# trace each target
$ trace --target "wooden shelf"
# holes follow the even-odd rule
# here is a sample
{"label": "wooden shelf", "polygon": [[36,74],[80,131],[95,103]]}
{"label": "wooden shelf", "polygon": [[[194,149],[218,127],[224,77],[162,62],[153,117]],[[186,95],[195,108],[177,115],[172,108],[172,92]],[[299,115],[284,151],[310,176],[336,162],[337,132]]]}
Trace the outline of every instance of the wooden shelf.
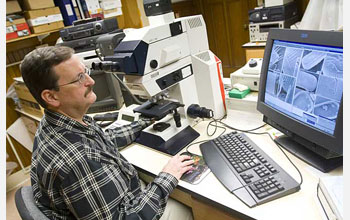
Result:
{"label": "wooden shelf", "polygon": [[6,41],[6,45],[7,44],[23,40],[35,37],[37,37],[49,34],[56,32],[57,32],[61,29],[57,29],[55,30],[54,30],[47,32],[35,34],[33,34],[26,36],[13,39]]}
{"label": "wooden shelf", "polygon": [[6,65],[6,68],[13,66],[19,65],[22,61],[23,60],[12,63]]}
{"label": "wooden shelf", "polygon": [[27,116],[30,117],[30,118],[35,120],[36,121],[40,122],[41,119],[43,119],[39,117],[28,113],[22,110],[23,109],[15,108],[15,111],[19,112],[19,113]]}

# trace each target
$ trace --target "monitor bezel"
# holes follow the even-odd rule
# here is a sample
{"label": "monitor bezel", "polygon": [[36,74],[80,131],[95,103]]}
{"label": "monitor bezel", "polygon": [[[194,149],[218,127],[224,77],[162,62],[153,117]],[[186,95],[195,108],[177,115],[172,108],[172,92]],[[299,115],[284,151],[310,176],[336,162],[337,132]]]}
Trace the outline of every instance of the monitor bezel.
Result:
{"label": "monitor bezel", "polygon": [[343,153],[343,96],[342,96],[337,117],[335,129],[333,135],[330,134],[313,127],[307,125],[273,108],[265,103],[266,80],[270,61],[270,56],[274,40],[279,40],[300,43],[305,43],[309,44],[330,46],[343,48],[343,37],[342,32],[328,31],[295,30],[287,29],[270,29],[266,43],[260,78],[260,85],[258,98],[257,109],[267,118],[275,123],[285,131],[289,131],[285,134],[297,140],[296,135],[330,151],[342,155]]}

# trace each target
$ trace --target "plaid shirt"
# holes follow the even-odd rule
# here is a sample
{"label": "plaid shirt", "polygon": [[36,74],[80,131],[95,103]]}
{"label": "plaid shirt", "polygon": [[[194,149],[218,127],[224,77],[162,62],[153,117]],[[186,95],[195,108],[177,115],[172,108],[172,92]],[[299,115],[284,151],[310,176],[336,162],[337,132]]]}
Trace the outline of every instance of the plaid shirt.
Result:
{"label": "plaid shirt", "polygon": [[45,110],[45,116],[41,121],[35,137],[32,158],[31,176],[34,198],[40,210],[51,219],[159,219],[164,211],[168,197],[178,183],[177,179],[169,174],[162,172],[142,191],[140,187],[140,180],[134,167],[119,153],[118,148],[132,143],[143,128],[150,124],[149,121],[143,120],[116,129],[103,131],[90,117],[84,116],[83,120],[89,126],[84,126],[76,121],[58,113]]}

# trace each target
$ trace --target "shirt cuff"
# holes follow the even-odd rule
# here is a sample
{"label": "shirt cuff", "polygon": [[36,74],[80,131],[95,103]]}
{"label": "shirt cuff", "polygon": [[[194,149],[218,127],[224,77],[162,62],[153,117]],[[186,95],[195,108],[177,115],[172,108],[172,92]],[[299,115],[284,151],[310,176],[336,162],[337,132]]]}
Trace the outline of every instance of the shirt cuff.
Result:
{"label": "shirt cuff", "polygon": [[158,176],[155,178],[153,182],[156,183],[164,188],[165,191],[169,194],[175,189],[178,183],[178,180],[172,175],[168,173],[164,172],[160,172]]}
{"label": "shirt cuff", "polygon": [[143,118],[138,121],[140,125],[142,128],[143,129],[147,127],[153,123],[154,122],[150,119],[146,118]]}

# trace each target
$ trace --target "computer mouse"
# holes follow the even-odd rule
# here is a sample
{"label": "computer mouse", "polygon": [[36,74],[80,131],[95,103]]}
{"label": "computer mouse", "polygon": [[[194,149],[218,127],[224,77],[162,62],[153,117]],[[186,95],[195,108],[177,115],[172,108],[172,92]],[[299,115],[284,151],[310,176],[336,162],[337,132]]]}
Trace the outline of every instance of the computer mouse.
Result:
{"label": "computer mouse", "polygon": [[179,155],[181,156],[182,155],[187,155],[191,157],[192,160],[193,154],[192,153],[185,151],[187,152],[183,152]]}

